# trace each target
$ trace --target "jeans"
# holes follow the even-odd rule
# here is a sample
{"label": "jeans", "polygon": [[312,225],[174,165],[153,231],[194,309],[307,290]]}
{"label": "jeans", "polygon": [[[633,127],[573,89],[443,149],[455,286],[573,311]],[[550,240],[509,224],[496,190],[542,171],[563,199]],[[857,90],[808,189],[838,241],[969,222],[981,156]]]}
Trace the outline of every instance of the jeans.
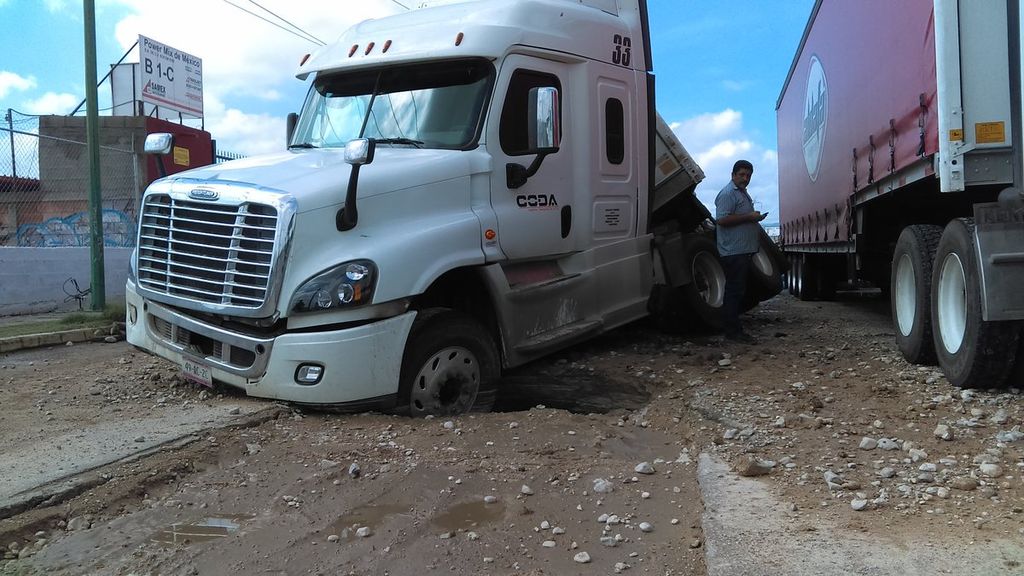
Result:
{"label": "jeans", "polygon": [[719,257],[725,276],[725,285],[722,310],[723,327],[726,335],[736,335],[743,332],[739,316],[745,293],[751,260],[751,253]]}

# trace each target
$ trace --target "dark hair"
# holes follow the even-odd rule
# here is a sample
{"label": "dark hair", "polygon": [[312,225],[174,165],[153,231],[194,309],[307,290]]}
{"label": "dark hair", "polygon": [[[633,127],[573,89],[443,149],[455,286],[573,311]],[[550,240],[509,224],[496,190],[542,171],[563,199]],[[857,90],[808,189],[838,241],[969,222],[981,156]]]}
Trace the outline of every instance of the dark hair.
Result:
{"label": "dark hair", "polygon": [[752,173],[753,171],[753,167],[752,163],[746,160],[741,159],[735,162],[732,170],[732,174],[736,174],[740,170],[744,168],[748,170]]}

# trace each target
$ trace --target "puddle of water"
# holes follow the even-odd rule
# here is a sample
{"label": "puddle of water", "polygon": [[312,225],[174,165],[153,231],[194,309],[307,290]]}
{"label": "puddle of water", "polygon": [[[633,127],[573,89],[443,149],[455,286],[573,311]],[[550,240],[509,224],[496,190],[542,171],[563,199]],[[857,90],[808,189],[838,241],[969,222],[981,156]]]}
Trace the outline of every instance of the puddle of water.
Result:
{"label": "puddle of water", "polygon": [[473,528],[500,520],[505,514],[505,504],[501,501],[492,504],[488,504],[482,501],[473,501],[454,505],[445,512],[431,519],[432,524],[444,530],[452,532]]}
{"label": "puddle of water", "polygon": [[346,541],[356,537],[356,530],[361,527],[368,527],[374,530],[386,519],[391,516],[409,512],[408,507],[395,504],[383,504],[381,505],[369,505],[355,508],[342,516],[331,525],[328,534],[337,534]]}
{"label": "puddle of water", "polygon": [[210,517],[196,523],[176,523],[167,528],[159,531],[151,537],[151,541],[163,544],[175,545],[182,544],[187,545],[199,542],[203,542],[225,537],[238,531],[242,522],[252,519],[252,516],[241,516]]}

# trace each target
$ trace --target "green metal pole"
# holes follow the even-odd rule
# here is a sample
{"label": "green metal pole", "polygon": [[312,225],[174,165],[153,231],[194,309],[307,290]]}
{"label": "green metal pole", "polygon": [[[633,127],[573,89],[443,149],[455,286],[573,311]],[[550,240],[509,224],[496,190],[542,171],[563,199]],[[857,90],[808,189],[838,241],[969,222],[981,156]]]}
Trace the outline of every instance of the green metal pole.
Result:
{"label": "green metal pole", "polygon": [[87,106],[86,127],[90,190],[89,197],[89,207],[91,238],[91,310],[102,311],[105,305],[105,291],[101,184],[100,175],[100,152],[98,118],[98,99],[96,61],[95,0],[84,0],[85,62],[85,82]]}

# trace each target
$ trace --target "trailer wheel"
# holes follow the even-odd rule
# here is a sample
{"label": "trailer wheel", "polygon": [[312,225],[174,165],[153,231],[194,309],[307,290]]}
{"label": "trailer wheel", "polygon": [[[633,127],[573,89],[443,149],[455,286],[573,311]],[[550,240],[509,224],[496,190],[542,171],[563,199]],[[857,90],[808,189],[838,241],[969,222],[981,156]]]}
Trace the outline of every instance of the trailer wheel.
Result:
{"label": "trailer wheel", "polygon": [[419,313],[411,330],[403,359],[399,392],[399,410],[414,417],[455,415],[474,410],[489,410],[493,403],[495,388],[499,372],[498,355],[492,337],[478,322],[463,314],[445,309],[429,309]]}
{"label": "trailer wheel", "polygon": [[933,225],[912,225],[903,229],[898,239],[892,259],[891,288],[891,307],[897,345],[907,361],[918,364],[936,364],[936,359],[932,333],[931,300],[932,271],[936,248],[942,234],[942,227]]}
{"label": "trailer wheel", "polygon": [[1018,324],[1011,322],[984,322],[982,318],[979,273],[974,244],[974,221],[970,218],[961,218],[952,221],[947,225],[938,243],[932,270],[931,312],[934,346],[939,365],[952,385],[964,388],[989,388],[1003,386],[1014,364],[1019,336]]}
{"label": "trailer wheel", "polygon": [[795,296],[801,300],[806,301],[817,299],[816,288],[819,280],[814,277],[815,269],[810,263],[810,259],[807,254],[798,254],[795,258]]}
{"label": "trailer wheel", "polygon": [[691,270],[693,280],[680,288],[684,304],[691,314],[692,321],[701,327],[714,331],[720,330],[722,326],[722,309],[725,286],[725,275],[719,259],[715,242],[705,235],[695,235],[684,237],[681,250],[684,260]]}

